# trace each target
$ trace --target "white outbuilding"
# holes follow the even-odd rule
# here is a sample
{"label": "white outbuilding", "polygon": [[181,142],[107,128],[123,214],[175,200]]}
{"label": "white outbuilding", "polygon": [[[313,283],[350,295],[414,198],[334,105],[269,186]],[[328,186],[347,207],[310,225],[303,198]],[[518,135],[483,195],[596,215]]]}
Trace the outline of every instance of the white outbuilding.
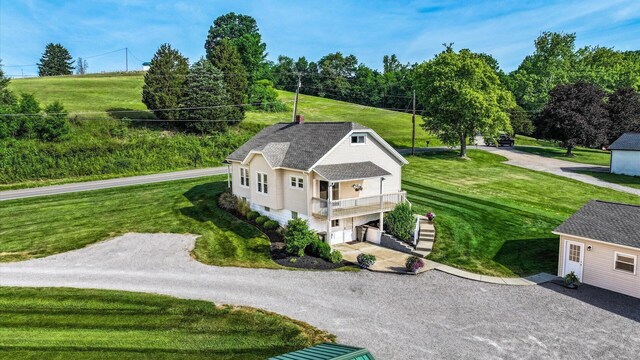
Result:
{"label": "white outbuilding", "polygon": [[634,176],[640,176],[640,133],[625,133],[608,147],[611,152],[610,173]]}

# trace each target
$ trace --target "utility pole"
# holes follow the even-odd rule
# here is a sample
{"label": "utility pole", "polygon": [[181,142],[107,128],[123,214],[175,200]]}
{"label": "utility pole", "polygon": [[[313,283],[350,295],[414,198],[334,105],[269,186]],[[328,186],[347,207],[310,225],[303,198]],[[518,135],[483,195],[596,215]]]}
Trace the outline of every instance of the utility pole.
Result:
{"label": "utility pole", "polygon": [[298,81],[295,94],[294,106],[293,109],[292,122],[294,122],[296,121],[297,109],[299,93],[299,91],[301,87],[301,76],[302,75],[298,74]]}
{"label": "utility pole", "polygon": [[412,109],[412,145],[411,156],[415,155],[415,125],[416,105],[416,97],[415,90],[413,90]]}
{"label": "utility pole", "polygon": [[128,47],[126,47],[125,50],[125,64],[126,62],[125,72],[128,72]]}

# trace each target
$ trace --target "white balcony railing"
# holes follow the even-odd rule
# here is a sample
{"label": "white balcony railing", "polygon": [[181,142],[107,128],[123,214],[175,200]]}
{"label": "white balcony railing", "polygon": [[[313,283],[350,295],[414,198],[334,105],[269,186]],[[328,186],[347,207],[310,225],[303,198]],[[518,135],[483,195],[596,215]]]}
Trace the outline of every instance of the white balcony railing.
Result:
{"label": "white balcony railing", "polygon": [[[402,192],[390,193],[386,194],[362,197],[337,200],[331,201],[331,219],[357,216],[389,211],[393,209],[398,204],[406,201],[406,192]],[[320,198],[312,198],[312,213],[316,216],[326,218],[329,212],[328,201]]]}

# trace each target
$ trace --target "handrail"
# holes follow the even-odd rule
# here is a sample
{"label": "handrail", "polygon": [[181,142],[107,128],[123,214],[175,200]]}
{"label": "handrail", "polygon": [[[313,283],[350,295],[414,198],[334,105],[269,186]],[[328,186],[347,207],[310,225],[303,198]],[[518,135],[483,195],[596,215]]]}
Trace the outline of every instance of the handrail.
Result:
{"label": "handrail", "polygon": [[[406,202],[406,192],[402,191],[400,192],[354,198],[331,200],[331,206],[332,214],[336,217],[342,217],[366,214],[392,210],[398,203]],[[327,216],[329,204],[327,200],[314,197],[312,199],[312,213],[325,217]]]}

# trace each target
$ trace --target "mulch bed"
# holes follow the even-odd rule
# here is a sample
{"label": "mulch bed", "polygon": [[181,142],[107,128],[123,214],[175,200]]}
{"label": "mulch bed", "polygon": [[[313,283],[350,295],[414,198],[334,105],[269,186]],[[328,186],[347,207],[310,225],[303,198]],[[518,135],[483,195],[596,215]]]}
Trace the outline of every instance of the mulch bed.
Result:
{"label": "mulch bed", "polygon": [[351,264],[344,261],[337,263],[332,263],[323,259],[309,255],[301,256],[303,257],[291,256],[285,252],[285,246],[283,236],[279,233],[277,231],[267,230],[258,224],[245,218],[240,214],[234,211],[230,213],[240,220],[256,227],[268,237],[271,243],[271,258],[277,263],[283,266],[300,269],[319,270],[334,270],[345,266],[349,266]]}

